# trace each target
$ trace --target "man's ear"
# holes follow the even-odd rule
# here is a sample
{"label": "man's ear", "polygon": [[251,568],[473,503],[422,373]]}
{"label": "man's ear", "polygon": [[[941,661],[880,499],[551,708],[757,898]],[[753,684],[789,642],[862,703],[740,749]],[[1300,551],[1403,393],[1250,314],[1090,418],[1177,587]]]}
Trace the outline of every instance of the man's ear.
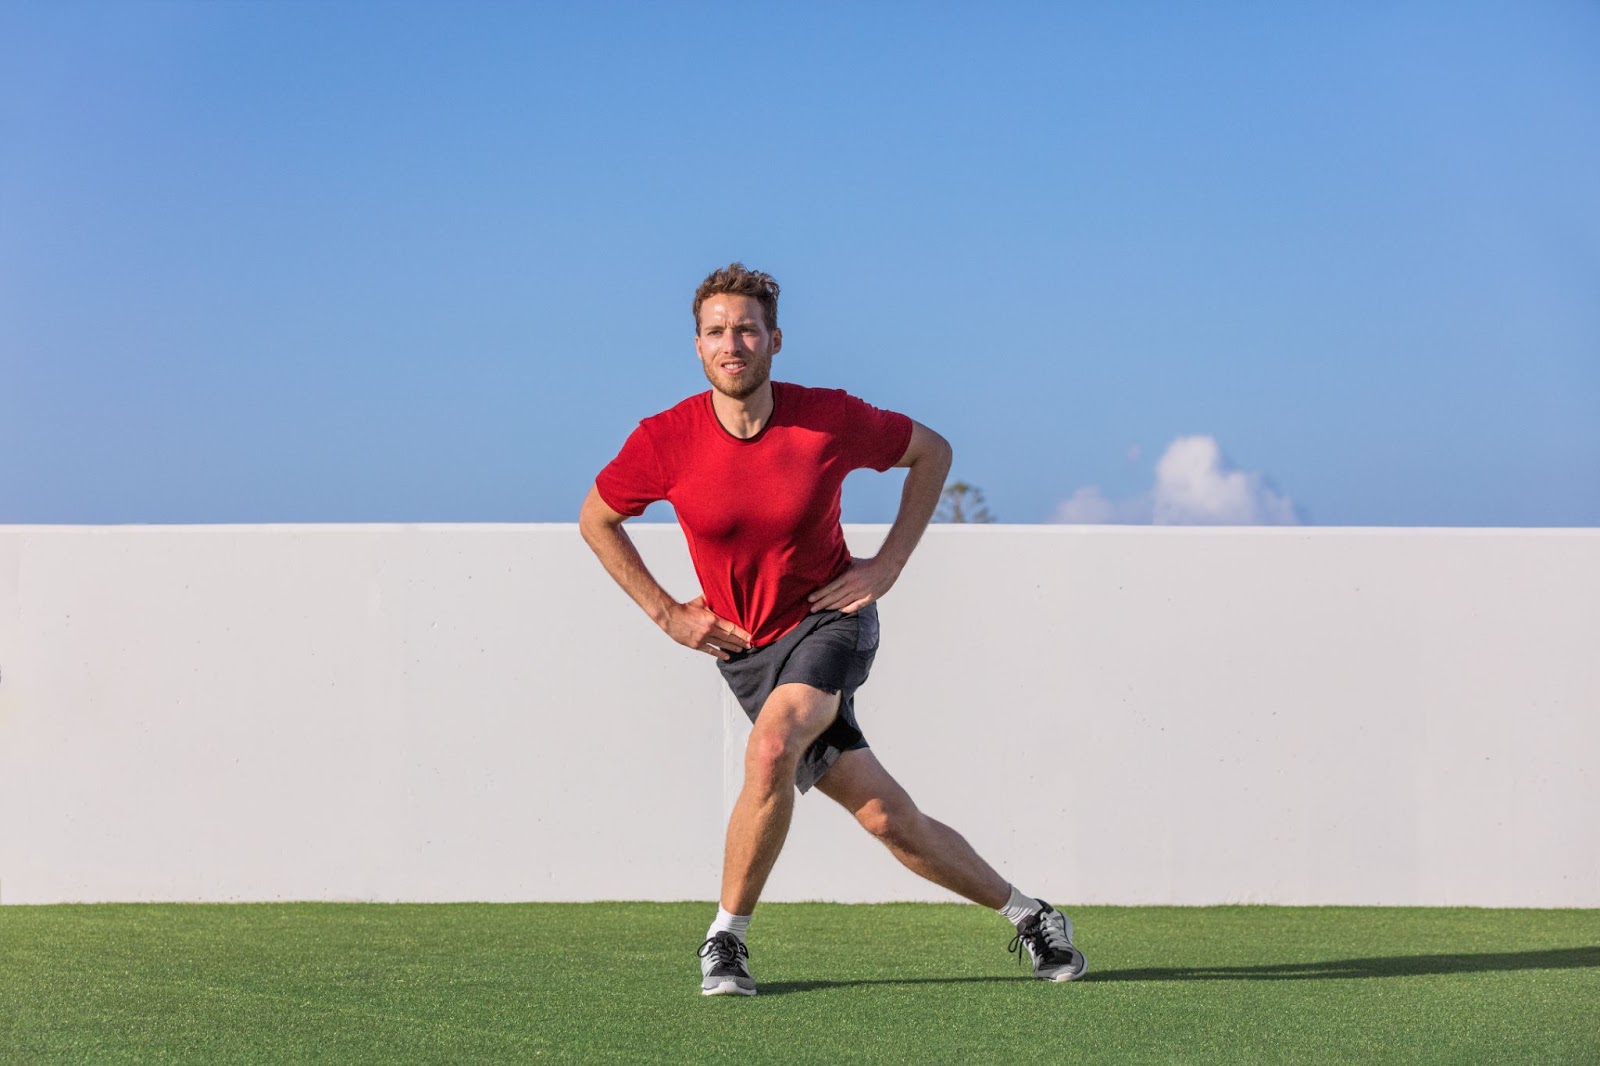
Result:
{"label": "man's ear", "polygon": [[782,344],[782,332],[781,328],[775,328],[772,332],[772,354],[776,354],[781,350]]}

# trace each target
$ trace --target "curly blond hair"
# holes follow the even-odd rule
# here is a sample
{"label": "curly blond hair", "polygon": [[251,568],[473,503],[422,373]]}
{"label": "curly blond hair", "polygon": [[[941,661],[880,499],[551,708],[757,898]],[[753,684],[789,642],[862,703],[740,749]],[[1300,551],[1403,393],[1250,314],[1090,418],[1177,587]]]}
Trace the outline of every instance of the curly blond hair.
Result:
{"label": "curly blond hair", "polygon": [[738,261],[714,271],[697,288],[693,303],[693,311],[697,332],[700,324],[699,313],[704,300],[714,295],[727,294],[753,297],[758,300],[763,310],[763,319],[768,330],[776,330],[779,284],[770,274],[750,270]]}

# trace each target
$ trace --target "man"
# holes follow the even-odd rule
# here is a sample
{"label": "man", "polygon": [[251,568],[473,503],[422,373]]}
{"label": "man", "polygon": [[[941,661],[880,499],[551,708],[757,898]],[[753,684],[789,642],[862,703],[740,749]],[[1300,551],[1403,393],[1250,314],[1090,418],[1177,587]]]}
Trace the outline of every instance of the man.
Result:
{"label": "man", "polygon": [[[880,410],[844,393],[770,381],[771,364],[784,339],[777,323],[777,282],[735,263],[710,275],[694,294],[695,347],[711,389],[641,422],[587,496],[580,516],[581,533],[614,579],[673,640],[713,657],[753,724],[746,751],[744,784],[728,823],[719,912],[700,950],[703,995],[756,994],[744,941],[751,915],[789,829],[795,790],[818,789],[847,809],[911,871],[1004,915],[1017,927],[1011,950],[1026,949],[1037,978],[1064,982],[1082,976],[1087,962],[1071,942],[1072,924],[1062,913],[1010,886],[956,831],[924,815],[874,756],[856,722],[854,692],[866,679],[879,641],[876,602],[893,587],[933,514],[950,466],[952,449],[940,435],[901,414]],[[842,480],[852,469],[908,467],[898,516],[876,557],[851,558],[839,524]],[[702,595],[679,603],[651,577],[621,524],[662,498],[671,501],[687,539]]]}

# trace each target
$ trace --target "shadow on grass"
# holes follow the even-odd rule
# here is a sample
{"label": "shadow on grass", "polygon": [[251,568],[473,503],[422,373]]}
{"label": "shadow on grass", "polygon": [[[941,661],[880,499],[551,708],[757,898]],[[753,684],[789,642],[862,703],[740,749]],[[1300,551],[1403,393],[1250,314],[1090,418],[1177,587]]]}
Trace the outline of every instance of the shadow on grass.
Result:
{"label": "shadow on grass", "polygon": [[1600,946],[1502,953],[1468,954],[1445,954],[1351,959],[1331,961],[1251,966],[1185,967],[1110,970],[1099,973],[1092,971],[1084,979],[1100,982],[1125,981],[1286,980],[1389,978],[1396,977],[1529,970],[1575,969],[1600,967]]}
{"label": "shadow on grass", "polygon": [[[1533,970],[1600,968],[1600,946],[1505,953],[1420,955],[1250,966],[1152,968],[1091,971],[1082,980],[1095,982],[1136,981],[1200,981],[1354,979]],[[768,996],[850,987],[908,985],[951,985],[981,983],[1011,983],[1028,980],[1026,973],[1013,976],[923,977],[762,982],[759,995]]]}
{"label": "shadow on grass", "polygon": [[978,983],[1012,983],[1025,979],[1025,975],[1021,977],[989,976],[895,978],[779,981],[759,983],[759,996],[777,995],[850,987],[907,985],[952,985]]}

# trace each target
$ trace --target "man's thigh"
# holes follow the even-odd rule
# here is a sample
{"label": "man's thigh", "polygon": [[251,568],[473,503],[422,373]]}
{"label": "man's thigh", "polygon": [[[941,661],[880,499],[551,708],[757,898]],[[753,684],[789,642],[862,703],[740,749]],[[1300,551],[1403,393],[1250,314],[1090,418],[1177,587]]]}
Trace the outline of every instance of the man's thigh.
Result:
{"label": "man's thigh", "polygon": [[830,693],[805,683],[785,683],[774,688],[757,716],[752,729],[752,738],[761,735],[780,735],[791,745],[803,748],[818,738],[837,717],[841,697],[838,692]]}
{"label": "man's thigh", "polygon": [[817,783],[816,788],[855,815],[874,800],[888,809],[901,811],[915,810],[915,805],[905,790],[885,769],[869,747],[843,752],[835,763]]}

